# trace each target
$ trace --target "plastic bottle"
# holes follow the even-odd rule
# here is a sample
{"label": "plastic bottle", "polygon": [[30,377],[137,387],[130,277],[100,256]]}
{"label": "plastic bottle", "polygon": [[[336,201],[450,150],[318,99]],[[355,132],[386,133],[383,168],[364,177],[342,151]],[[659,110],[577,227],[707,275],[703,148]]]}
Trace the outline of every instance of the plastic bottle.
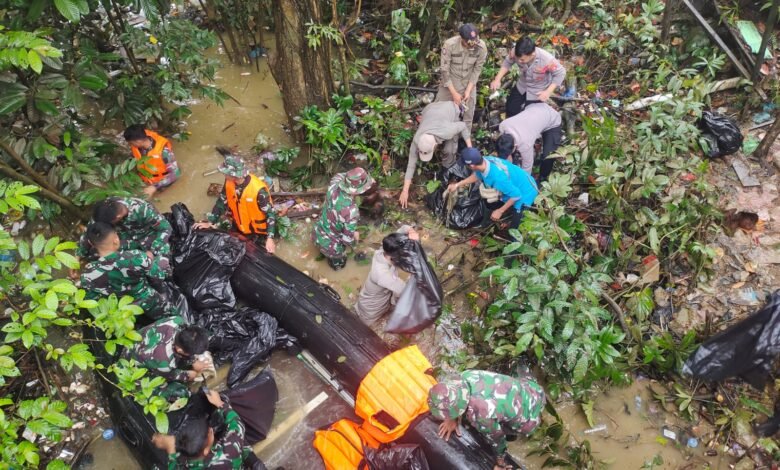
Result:
{"label": "plastic bottle", "polygon": [[109,428],[103,431],[102,436],[104,440],[109,440],[113,439],[114,435],[114,430]]}
{"label": "plastic bottle", "polygon": [[642,398],[640,395],[636,395],[635,398],[635,407],[637,411],[641,411],[642,407]]}

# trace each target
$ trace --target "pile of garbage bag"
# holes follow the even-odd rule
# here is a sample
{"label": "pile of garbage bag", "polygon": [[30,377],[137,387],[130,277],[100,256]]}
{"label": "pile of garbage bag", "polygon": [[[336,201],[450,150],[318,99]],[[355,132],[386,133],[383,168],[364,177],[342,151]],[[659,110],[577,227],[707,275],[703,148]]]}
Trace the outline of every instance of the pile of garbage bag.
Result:
{"label": "pile of garbage bag", "polygon": [[365,454],[365,460],[368,466],[369,470],[396,470],[400,469],[409,470],[429,470],[429,466],[422,448],[418,445],[414,444],[399,444],[377,450],[367,447],[364,448]]}
{"label": "pile of garbage bag", "polygon": [[774,363],[780,355],[780,290],[773,293],[765,306],[756,313],[708,339],[697,348],[686,361],[683,367],[683,373],[707,381],[721,381],[731,377],[739,377],[761,391],[771,376]]}
{"label": "pile of garbage bag", "polygon": [[480,196],[479,185],[472,185],[468,188],[464,188],[453,194],[445,194],[448,185],[462,180],[468,177],[471,171],[459,161],[449,168],[438,171],[435,179],[440,182],[439,187],[432,193],[425,197],[426,204],[436,217],[442,219],[446,227],[456,229],[465,229],[474,227],[481,224],[488,209],[485,200]]}
{"label": "pile of garbage bag", "polygon": [[395,308],[389,317],[385,328],[385,332],[400,334],[411,334],[418,333],[432,324],[441,313],[443,292],[441,285],[433,269],[428,262],[424,249],[418,241],[407,239],[402,249],[394,257],[393,262],[400,269],[411,274],[410,278],[398,299]]}
{"label": "pile of garbage bag", "polygon": [[743,142],[743,136],[736,122],[728,117],[708,111],[704,111],[698,122],[698,126],[702,132],[702,136],[708,143],[709,149],[707,154],[709,158],[714,158],[732,154],[740,150]]}
{"label": "pile of garbage bag", "polygon": [[192,230],[194,219],[185,205],[179,203],[172,206],[172,212],[167,215],[174,231],[171,241],[173,247],[174,279],[189,301],[191,308],[191,316],[195,323],[208,329],[210,337],[209,349],[219,365],[231,361],[231,368],[228,375],[228,387],[232,388],[238,385],[255,366],[267,360],[274,348],[282,348],[297,351],[297,340],[280,327],[276,319],[267,313],[248,307],[236,309],[236,298],[230,283],[233,273],[243,258],[246,251],[246,241],[224,232],[210,229]]}

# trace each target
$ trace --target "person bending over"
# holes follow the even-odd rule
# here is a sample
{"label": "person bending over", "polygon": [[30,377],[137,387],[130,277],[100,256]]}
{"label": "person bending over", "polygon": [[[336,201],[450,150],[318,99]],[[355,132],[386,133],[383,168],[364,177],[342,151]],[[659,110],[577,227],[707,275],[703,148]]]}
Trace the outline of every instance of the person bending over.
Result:
{"label": "person bending over", "polygon": [[137,167],[141,178],[147,185],[143,190],[146,195],[151,196],[157,191],[172,185],[180,177],[180,171],[169,140],[153,131],[146,129],[141,124],[128,126],[124,132],[124,138],[131,148],[132,155],[138,162]]}

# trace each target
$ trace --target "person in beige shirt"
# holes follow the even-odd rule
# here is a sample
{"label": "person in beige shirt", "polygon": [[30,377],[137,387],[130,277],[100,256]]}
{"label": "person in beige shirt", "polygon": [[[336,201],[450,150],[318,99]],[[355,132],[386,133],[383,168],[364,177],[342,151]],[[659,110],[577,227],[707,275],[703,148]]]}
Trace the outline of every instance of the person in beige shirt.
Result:
{"label": "person in beige shirt", "polygon": [[459,35],[450,38],[444,42],[441,52],[441,65],[440,69],[441,79],[437,92],[436,101],[452,101],[459,106],[464,106],[463,121],[470,130],[476,105],[477,89],[477,83],[487,56],[487,48],[485,42],[479,39],[479,33],[473,24],[464,24],[459,30]]}
{"label": "person in beige shirt", "polygon": [[412,181],[417,167],[418,160],[425,162],[430,161],[437,146],[441,145],[442,167],[447,168],[455,164],[459,138],[463,138],[467,146],[471,147],[470,129],[460,119],[459,108],[452,101],[432,102],[424,108],[421,115],[419,127],[410,144],[409,157],[402,190],[399,197],[399,202],[402,208],[406,208]]}
{"label": "person in beige shirt", "polygon": [[383,239],[382,248],[375,252],[369,274],[362,287],[355,307],[355,311],[363,322],[373,328],[381,318],[390,311],[403,291],[406,285],[406,280],[400,279],[394,258],[396,254],[402,249],[407,239],[419,241],[419,234],[412,228],[405,225],[395,233],[388,235]]}

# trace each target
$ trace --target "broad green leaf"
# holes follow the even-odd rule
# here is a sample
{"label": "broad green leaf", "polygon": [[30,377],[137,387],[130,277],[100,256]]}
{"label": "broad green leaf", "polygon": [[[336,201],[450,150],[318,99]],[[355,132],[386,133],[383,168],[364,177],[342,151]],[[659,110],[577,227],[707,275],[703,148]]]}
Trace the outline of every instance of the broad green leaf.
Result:
{"label": "broad green leaf", "polygon": [[82,14],[79,4],[76,0],[54,0],[54,4],[57,9],[68,21],[73,22],[78,22]]}
{"label": "broad green leaf", "polygon": [[169,424],[168,417],[165,412],[159,412],[155,414],[155,421],[156,427],[159,432],[164,434],[168,432]]}
{"label": "broad green leaf", "polygon": [[53,290],[49,290],[45,296],[45,303],[46,307],[50,310],[56,310],[59,302],[56,292]]}
{"label": "broad green leaf", "polygon": [[33,50],[28,50],[28,63],[31,69],[35,72],[41,74],[43,65],[40,57],[37,52]]}
{"label": "broad green leaf", "polygon": [[658,233],[656,227],[651,227],[648,233],[648,238],[651,248],[656,254],[660,254],[660,243]]}
{"label": "broad green leaf", "polygon": [[32,252],[33,256],[39,256],[42,252],[45,245],[46,240],[43,235],[39,233],[34,239],[32,245]]}
{"label": "broad green leaf", "polygon": [[64,414],[52,411],[48,411],[43,413],[41,417],[49,423],[62,428],[69,428],[72,424],[71,420]]}

